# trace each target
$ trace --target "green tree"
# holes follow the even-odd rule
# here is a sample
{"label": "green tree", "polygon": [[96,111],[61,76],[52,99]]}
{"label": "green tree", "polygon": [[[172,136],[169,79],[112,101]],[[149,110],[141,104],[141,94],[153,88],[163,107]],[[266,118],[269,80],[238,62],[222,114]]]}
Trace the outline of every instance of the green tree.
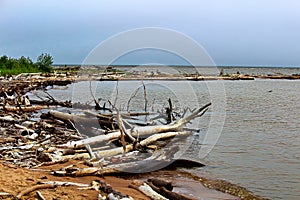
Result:
{"label": "green tree", "polygon": [[0,58],[0,63],[6,63],[8,60],[8,56],[4,55]]}
{"label": "green tree", "polygon": [[38,56],[37,61],[36,63],[39,69],[46,72],[50,72],[52,70],[51,66],[53,63],[53,57],[49,54],[45,53],[45,55],[43,52],[42,54]]}

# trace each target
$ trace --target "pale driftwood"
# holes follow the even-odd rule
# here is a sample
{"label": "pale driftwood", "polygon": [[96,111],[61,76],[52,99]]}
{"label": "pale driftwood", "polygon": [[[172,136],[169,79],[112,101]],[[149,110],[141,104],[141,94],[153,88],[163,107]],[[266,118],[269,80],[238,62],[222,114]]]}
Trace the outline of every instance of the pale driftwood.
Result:
{"label": "pale driftwood", "polygon": [[61,160],[72,159],[76,160],[79,159],[89,159],[91,158],[90,153],[79,153],[81,154],[69,155],[61,156]]}
{"label": "pale driftwood", "polygon": [[118,125],[120,129],[120,132],[125,134],[132,142],[134,142],[137,140],[129,133],[128,133],[123,123],[123,121],[121,117],[120,111],[118,109],[117,111],[117,119]]}
{"label": "pale driftwood", "polygon": [[89,176],[93,175],[100,176],[107,174],[110,174],[119,173],[120,171],[113,168],[108,168],[94,167],[90,167],[88,168],[75,168],[74,171],[66,172],[68,171],[62,170],[52,171],[51,173],[52,175],[61,176],[74,176],[78,177],[85,176]]}
{"label": "pale driftwood", "polygon": [[78,122],[83,123],[98,123],[98,120],[95,118],[89,118],[81,116],[78,116],[73,114],[65,113],[54,110],[50,110],[49,113],[52,116],[57,119],[59,119],[65,122],[69,123],[70,121],[74,123]]}
{"label": "pale driftwood", "polygon": [[41,182],[39,183],[46,184],[57,186],[71,186],[84,187],[88,187],[89,185],[90,184],[86,184],[71,182],[55,181],[44,181],[46,182]]}
{"label": "pale driftwood", "polygon": [[[157,133],[167,132],[174,131],[181,131],[183,126],[187,123],[194,119],[203,115],[207,110],[211,103],[210,103],[200,108],[190,115],[175,122],[171,124],[165,125],[150,126],[142,127],[136,127],[132,129],[127,129],[126,132],[134,137],[143,137],[151,135]],[[119,138],[121,135],[120,131],[115,131],[117,132],[113,132],[106,135],[101,135],[77,141],[72,141],[65,144],[59,145],[57,146],[64,148],[69,148],[84,147],[85,145],[98,143],[105,142]]]}
{"label": "pale driftwood", "polygon": [[13,196],[12,194],[5,192],[0,192],[0,197],[2,198],[6,197]]}
{"label": "pale driftwood", "polygon": [[44,196],[38,191],[36,192],[37,198],[39,200],[46,200]]}
{"label": "pale driftwood", "polygon": [[21,111],[24,112],[32,112],[38,110],[49,108],[49,106],[43,105],[38,105],[34,106],[3,106],[3,110],[5,110],[11,112]]}
{"label": "pale driftwood", "polygon": [[18,124],[14,124],[16,128],[26,130],[29,134],[29,132],[34,133],[34,130],[31,129],[24,126]]}
{"label": "pale driftwood", "polygon": [[132,162],[116,164],[112,164],[101,167],[97,167],[79,168],[75,167],[72,165],[60,170],[51,172],[53,175],[62,176],[87,176],[96,175],[96,176],[108,174],[119,174],[123,173],[128,174],[128,172],[135,173],[140,173],[152,171],[154,169],[161,168],[159,169],[165,168],[169,166],[174,162],[173,158],[172,158],[177,151],[173,151],[165,148],[158,151],[151,156],[143,160],[137,160]]}
{"label": "pale driftwood", "polygon": [[32,192],[36,190],[43,189],[51,189],[55,188],[55,186],[51,184],[45,184],[41,185],[36,185],[29,188],[21,192],[16,196],[18,198],[16,199],[21,199],[21,197]]}
{"label": "pale driftwood", "polygon": [[17,120],[11,116],[2,116],[4,117],[0,117],[0,121],[13,122]]}
{"label": "pale driftwood", "polygon": [[153,200],[168,200],[168,199],[154,191],[148,184],[144,183],[140,182],[142,181],[134,180],[130,186],[130,187],[135,189],[141,192]]}
{"label": "pale driftwood", "polygon": [[[191,134],[191,132],[185,131],[183,132],[168,132],[159,134],[155,134],[145,139],[140,142],[140,145],[145,146],[147,146],[156,141],[161,139],[165,139],[178,136],[186,136],[190,134]],[[124,148],[122,147],[117,147],[117,148],[99,151],[94,152],[94,155],[99,158],[105,158],[113,156],[124,153]],[[66,155],[61,157],[61,160],[74,159],[89,159],[91,158],[89,153],[79,153],[81,154],[70,155]],[[135,147],[131,144],[127,145],[126,144],[125,152],[128,152],[133,150],[134,148]]]}
{"label": "pale driftwood", "polygon": [[[157,134],[152,135],[145,139],[140,142],[140,145],[145,146],[147,146],[152,143],[156,141],[161,139],[165,139],[177,136],[185,136],[191,134],[191,132],[183,131],[185,132],[169,132]],[[117,147],[117,148],[106,150],[95,152],[95,154],[97,157],[104,158],[112,156],[119,154],[122,154],[124,151],[123,147]],[[126,145],[125,152],[128,152],[133,150],[134,148],[133,144],[128,144],[130,145]]]}

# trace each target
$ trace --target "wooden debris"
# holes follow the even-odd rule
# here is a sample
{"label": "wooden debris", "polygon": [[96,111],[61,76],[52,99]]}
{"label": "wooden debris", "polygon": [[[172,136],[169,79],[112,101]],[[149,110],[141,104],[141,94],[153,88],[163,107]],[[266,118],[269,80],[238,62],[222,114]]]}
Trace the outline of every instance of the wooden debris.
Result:
{"label": "wooden debris", "polygon": [[46,200],[42,194],[38,191],[37,190],[36,195],[38,200]]}
{"label": "wooden debris", "polygon": [[[147,184],[156,192],[168,199],[177,200],[196,200],[189,197],[170,191],[172,190],[167,189],[163,186],[160,186],[154,185],[152,181],[148,181]],[[159,183],[163,182],[160,179]]]}
{"label": "wooden debris", "polygon": [[19,193],[16,197],[19,199],[22,199],[20,198],[34,191],[42,189],[51,189],[55,188],[55,185],[49,184],[44,184],[42,185],[36,185],[29,188]]}
{"label": "wooden debris", "polygon": [[[144,137],[157,133],[159,133],[171,131],[181,131],[184,125],[194,119],[203,115],[207,110],[211,103],[210,103],[200,108],[190,115],[177,121],[174,123],[166,125],[149,126],[143,127],[136,127],[132,129],[127,129],[126,132],[134,137]],[[62,145],[59,145],[59,147],[66,148],[75,148],[82,147],[89,144],[94,144],[104,142],[108,142],[106,141],[117,139],[121,136],[121,132],[120,131],[116,131],[116,132],[109,133],[106,135],[101,135],[93,137],[89,137],[89,138],[78,141],[72,141]],[[62,115],[62,113],[56,112],[55,116],[56,115]]]}
{"label": "wooden debris", "polygon": [[168,200],[168,199],[156,192],[147,184],[137,180],[134,180],[130,186],[131,187],[141,192],[150,198],[154,200]]}
{"label": "wooden debris", "polygon": [[[25,74],[19,75],[10,81],[0,81],[0,102],[0,154],[4,162],[36,170],[42,170],[37,168],[42,166],[53,165],[67,162],[71,159],[84,160],[77,162],[86,165],[78,167],[74,164],[51,172],[54,176],[101,176],[111,174],[125,175],[148,172],[159,169],[178,167],[200,167],[205,165],[197,162],[181,159],[173,159],[178,150],[176,143],[179,139],[185,138],[193,134],[193,130],[188,129],[187,124],[205,113],[211,104],[211,102],[195,110],[188,116],[179,118],[179,116],[185,116],[185,112],[175,117],[176,112],[171,100],[168,98],[168,109],[158,113],[149,113],[148,108],[148,102],[145,84],[143,83],[145,105],[143,111],[129,112],[130,99],[127,106],[127,112],[115,108],[115,103],[107,107],[105,102],[102,106],[92,92],[94,105],[89,105],[67,101],[63,102],[55,99],[45,88],[54,84],[65,85],[73,81],[75,77],[59,76],[45,77],[39,74]],[[73,186],[87,188],[92,188],[99,191],[99,199],[132,199],[128,195],[119,193],[103,181],[94,181],[91,186],[84,184],[71,182],[46,181],[22,191],[17,195],[18,199],[36,190],[36,199],[46,199],[38,190],[66,186]],[[189,199],[191,198],[172,192],[172,184],[159,179],[152,178],[146,183],[134,181],[131,186],[153,199]],[[203,184],[209,187],[232,194],[239,195],[236,190],[225,188],[216,183],[202,180]],[[37,99],[29,99],[26,93],[35,90],[44,90],[47,97]],[[70,110],[77,108],[82,114],[73,114],[59,111],[61,107],[66,107]],[[10,194],[1,192],[0,197],[16,198]],[[147,116],[147,120],[141,120],[138,116]],[[196,80],[204,78],[197,75]],[[239,75],[235,78],[242,79]],[[245,191],[242,196],[246,195]]]}
{"label": "wooden debris", "polygon": [[43,181],[45,182],[40,182],[41,184],[52,185],[56,187],[59,186],[72,186],[82,187],[86,187],[90,186],[87,184],[77,183],[71,182],[55,181]]}

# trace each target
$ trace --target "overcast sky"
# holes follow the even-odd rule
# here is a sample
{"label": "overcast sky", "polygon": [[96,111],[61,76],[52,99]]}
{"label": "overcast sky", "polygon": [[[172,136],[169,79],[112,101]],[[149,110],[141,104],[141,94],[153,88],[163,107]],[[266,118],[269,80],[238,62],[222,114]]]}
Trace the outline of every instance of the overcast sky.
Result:
{"label": "overcast sky", "polygon": [[[248,65],[271,66],[300,66],[300,0],[253,0],[249,1],[237,0],[126,0],[25,0],[0,0],[0,55],[7,55],[13,57],[28,56],[35,60],[38,55],[44,52],[50,53],[54,58],[55,64],[81,64],[91,50],[101,42],[114,35],[130,29],[148,27],[158,27],[172,29],[191,37],[203,46],[217,65]],[[151,55],[147,61],[139,60],[140,56],[129,56],[120,60],[126,64],[140,62],[151,62]],[[171,65],[181,61],[167,56]],[[153,58],[157,56],[157,52],[152,54]],[[152,61],[160,62],[159,58]]]}

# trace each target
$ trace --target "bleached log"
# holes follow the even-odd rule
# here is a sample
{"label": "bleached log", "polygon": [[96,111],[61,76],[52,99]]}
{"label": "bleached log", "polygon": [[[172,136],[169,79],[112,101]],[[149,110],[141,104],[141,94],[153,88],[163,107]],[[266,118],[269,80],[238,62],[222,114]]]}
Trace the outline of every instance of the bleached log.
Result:
{"label": "bleached log", "polygon": [[46,181],[44,182],[40,182],[43,184],[48,184],[56,186],[71,186],[84,187],[88,187],[89,185],[90,184],[86,184],[71,182],[55,181]]}
{"label": "bleached log", "polygon": [[98,120],[95,118],[89,118],[76,115],[67,113],[61,112],[54,110],[50,110],[49,113],[52,116],[57,119],[59,119],[65,122],[69,123],[71,121],[73,123],[79,122],[82,123],[93,123],[98,124]]}
{"label": "bleached log", "polygon": [[3,116],[5,117],[0,117],[0,121],[13,122],[17,120],[11,116]]}
{"label": "bleached log", "polygon": [[[183,126],[190,121],[195,118],[204,110],[205,113],[207,107],[211,105],[207,103],[207,105],[198,110],[194,113],[187,117],[179,120],[171,124],[165,125],[150,126],[140,127],[136,127],[132,129],[127,129],[126,131],[131,135],[134,137],[143,137],[157,133],[160,133],[174,131],[181,131]],[[65,144],[59,145],[59,147],[68,148],[82,147],[88,144],[94,144],[103,142],[116,139],[120,137],[121,135],[120,131],[115,131],[117,132],[113,132],[106,135],[101,135],[84,139],[82,140],[76,141],[72,141]]]}
{"label": "bleached log", "polygon": [[130,186],[131,187],[141,192],[153,200],[168,200],[168,199],[154,191],[148,184],[144,183],[140,182],[142,181],[134,180]]}
{"label": "bleached log", "polygon": [[81,177],[81,176],[102,175],[100,176],[107,174],[120,173],[120,171],[113,168],[108,168],[94,167],[91,167],[87,168],[76,168],[70,172],[63,170],[52,171],[51,174],[57,176],[70,176]]}
{"label": "bleached log", "polygon": [[[143,137],[157,133],[167,132],[174,131],[181,131],[183,126],[187,123],[194,119],[203,115],[207,110],[211,103],[210,103],[200,108],[190,115],[186,117],[167,125],[148,126],[144,127],[136,127],[132,129],[127,129],[128,134],[132,135],[134,137]],[[65,144],[59,145],[59,147],[68,148],[82,147],[89,144],[94,144],[103,142],[119,138],[121,135],[120,131],[115,131],[117,132],[113,132],[106,135],[101,135],[77,141],[72,141]]]}
{"label": "bleached log", "polygon": [[24,112],[32,112],[38,110],[49,108],[49,106],[43,105],[37,105],[35,106],[19,106],[21,107],[13,106],[3,106],[3,110],[5,110],[9,112],[23,111]]}
{"label": "bleached log", "polygon": [[0,197],[2,198],[6,197],[13,196],[12,194],[5,192],[0,192]]}
{"label": "bleached log", "polygon": [[[157,134],[152,135],[145,139],[140,142],[140,145],[145,146],[147,146],[152,143],[156,141],[161,139],[165,139],[177,136],[185,136],[191,134],[191,132],[183,131],[185,132],[169,132]],[[95,155],[102,158],[108,157],[120,154],[122,154],[124,151],[123,147],[117,147],[117,148],[106,150],[95,152]],[[126,144],[126,148],[125,152],[128,152],[133,150],[134,146],[131,144],[127,145]]]}

